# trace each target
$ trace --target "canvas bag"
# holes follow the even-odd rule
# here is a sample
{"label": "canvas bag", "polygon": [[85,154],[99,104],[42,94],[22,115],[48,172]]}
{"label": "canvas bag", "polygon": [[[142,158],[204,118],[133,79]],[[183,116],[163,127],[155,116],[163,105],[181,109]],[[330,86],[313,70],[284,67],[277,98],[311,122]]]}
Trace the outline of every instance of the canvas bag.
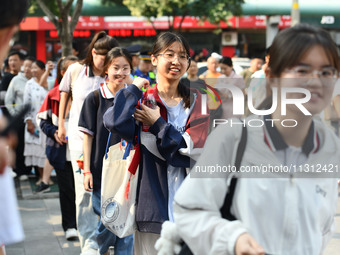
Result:
{"label": "canvas bag", "polygon": [[140,156],[140,150],[139,145],[132,148],[132,142],[129,142],[125,147],[123,142],[113,145],[108,149],[111,134],[110,132],[106,149],[106,153],[103,159],[102,177],[101,184],[101,220],[105,227],[121,239],[134,233],[137,228],[135,220],[136,198],[138,179],[138,168]]}

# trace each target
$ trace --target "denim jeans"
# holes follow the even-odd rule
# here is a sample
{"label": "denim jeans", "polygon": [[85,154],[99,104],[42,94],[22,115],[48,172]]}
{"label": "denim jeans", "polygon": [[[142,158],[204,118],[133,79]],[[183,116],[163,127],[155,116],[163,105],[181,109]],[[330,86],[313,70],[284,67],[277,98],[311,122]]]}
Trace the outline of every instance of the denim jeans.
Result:
{"label": "denim jeans", "polygon": [[84,178],[82,171],[78,168],[77,160],[82,153],[82,151],[74,151],[70,150],[71,161],[74,175],[75,188],[76,202],[76,215],[78,234],[80,242],[81,251],[85,253],[87,251],[92,249],[97,251],[98,245],[96,239],[96,229],[98,222],[98,216],[94,213],[92,203],[92,192],[85,191],[83,182]]}
{"label": "denim jeans", "polygon": [[[99,220],[96,232],[97,243],[98,243],[100,254],[105,254],[110,246],[114,246],[114,255],[133,255],[133,244],[134,240],[133,235],[128,236],[123,238],[118,237],[107,229],[105,227],[101,221]],[[100,188],[93,189],[92,202],[94,211],[100,218],[101,206],[101,193]]]}

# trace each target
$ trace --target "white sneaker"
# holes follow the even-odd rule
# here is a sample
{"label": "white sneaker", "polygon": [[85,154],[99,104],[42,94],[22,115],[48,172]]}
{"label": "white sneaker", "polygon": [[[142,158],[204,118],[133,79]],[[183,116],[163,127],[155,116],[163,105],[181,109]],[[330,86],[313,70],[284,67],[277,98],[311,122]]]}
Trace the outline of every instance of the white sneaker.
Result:
{"label": "white sneaker", "polygon": [[78,238],[78,234],[76,229],[72,228],[71,229],[67,229],[65,233],[65,236],[68,241],[74,240]]}
{"label": "white sneaker", "polygon": [[28,180],[28,176],[26,175],[21,175],[20,177],[19,175],[19,180],[22,181],[27,181]]}

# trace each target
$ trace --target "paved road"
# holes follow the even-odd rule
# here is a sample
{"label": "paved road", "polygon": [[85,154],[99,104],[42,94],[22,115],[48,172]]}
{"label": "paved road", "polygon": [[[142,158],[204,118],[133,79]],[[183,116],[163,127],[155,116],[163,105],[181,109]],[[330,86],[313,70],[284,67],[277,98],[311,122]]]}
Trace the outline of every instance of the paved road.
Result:
{"label": "paved road", "polygon": [[[6,247],[7,255],[80,255],[80,246],[79,241],[70,242],[66,240],[61,225],[61,218],[59,200],[56,193],[45,194],[43,197],[34,197],[27,181],[25,182],[21,182],[21,189],[18,191],[22,193],[22,198],[18,200],[24,230],[26,237],[23,242],[10,246]],[[327,247],[324,255],[340,255],[340,196],[339,197],[336,220],[337,224],[337,228],[332,240]],[[340,189],[339,187],[339,196],[340,195]]]}
{"label": "paved road", "polygon": [[65,237],[64,232],[61,226],[61,217],[58,193],[46,193],[40,196],[33,195],[32,192],[31,187],[28,181],[21,181],[20,186],[17,180],[16,184],[18,197],[18,203],[25,235],[25,240],[20,243],[6,247],[6,255],[79,255],[81,251],[79,241],[67,241]]}

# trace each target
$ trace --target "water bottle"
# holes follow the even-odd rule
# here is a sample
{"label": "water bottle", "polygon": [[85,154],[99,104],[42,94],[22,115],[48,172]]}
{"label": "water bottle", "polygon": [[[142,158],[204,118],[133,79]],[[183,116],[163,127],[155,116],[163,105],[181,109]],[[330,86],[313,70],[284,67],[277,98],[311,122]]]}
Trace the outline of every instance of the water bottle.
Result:
{"label": "water bottle", "polygon": [[108,250],[109,251],[108,255],[114,255],[114,246],[110,246]]}
{"label": "water bottle", "polygon": [[147,95],[143,100],[144,102],[143,103],[147,106],[153,109],[155,109],[157,105],[155,98],[154,98],[153,94],[147,94]]}
{"label": "water bottle", "polygon": [[[146,97],[143,98],[143,104],[153,109],[155,109],[157,106],[156,100],[155,99],[153,95],[154,94],[147,94]],[[142,126],[142,130],[146,132],[149,130],[150,126],[146,124],[143,123]]]}

